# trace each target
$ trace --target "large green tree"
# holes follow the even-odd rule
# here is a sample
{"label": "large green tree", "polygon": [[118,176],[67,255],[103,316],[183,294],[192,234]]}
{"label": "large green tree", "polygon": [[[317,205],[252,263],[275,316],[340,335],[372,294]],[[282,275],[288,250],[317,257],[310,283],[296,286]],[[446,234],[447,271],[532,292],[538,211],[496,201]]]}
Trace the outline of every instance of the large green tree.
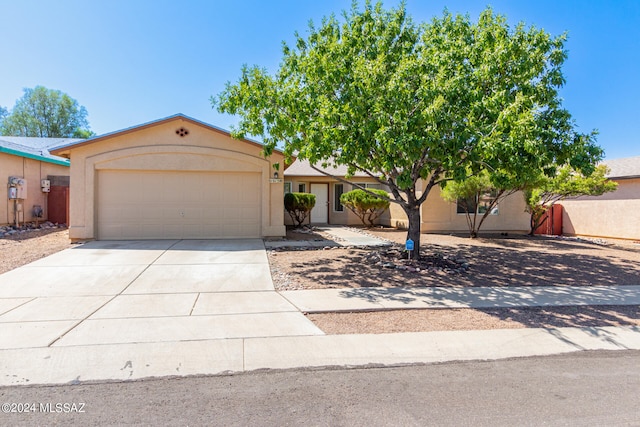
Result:
{"label": "large green tree", "polygon": [[68,95],[58,90],[48,89],[42,86],[37,86],[32,89],[24,89],[24,95],[16,103],[13,109],[2,121],[0,128],[0,133],[4,135],[34,137],[76,137],[85,138],[94,134],[89,130],[86,109]]}
{"label": "large green tree", "polygon": [[519,171],[552,170],[551,165],[570,162],[582,167],[602,155],[591,135],[577,135],[569,113],[562,107],[558,90],[564,82],[561,67],[566,57],[564,48],[565,36],[552,37],[543,30],[519,24],[510,28],[505,18],[486,9],[475,23],[467,16],[453,15],[447,12],[427,23],[417,24],[408,16],[404,5],[388,10],[378,3],[367,2],[361,10],[356,4],[339,19],[334,16],[323,19],[319,28],[310,23],[307,37],[297,35],[294,46],[283,44],[283,56],[279,69],[273,74],[257,66],[243,67],[241,78],[211,100],[219,111],[239,115],[240,121],[233,134],[239,137],[253,135],[263,137],[266,155],[279,143],[284,143],[284,153],[308,160],[313,165],[347,165],[349,177],[357,171],[363,172],[389,188],[391,202],[399,204],[407,215],[409,224],[408,237],[416,242],[413,257],[420,255],[420,207],[433,187],[446,180],[462,180],[470,173],[489,168],[507,176],[517,176]]}

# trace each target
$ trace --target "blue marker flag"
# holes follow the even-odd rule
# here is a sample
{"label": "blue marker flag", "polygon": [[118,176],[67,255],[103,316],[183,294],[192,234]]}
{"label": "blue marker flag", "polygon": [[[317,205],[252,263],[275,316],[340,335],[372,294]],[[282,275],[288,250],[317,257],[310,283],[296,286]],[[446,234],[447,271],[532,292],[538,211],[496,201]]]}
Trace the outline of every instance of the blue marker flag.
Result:
{"label": "blue marker flag", "polygon": [[405,247],[407,251],[413,251],[414,249],[414,241],[412,239],[408,239],[406,242],[406,243]]}

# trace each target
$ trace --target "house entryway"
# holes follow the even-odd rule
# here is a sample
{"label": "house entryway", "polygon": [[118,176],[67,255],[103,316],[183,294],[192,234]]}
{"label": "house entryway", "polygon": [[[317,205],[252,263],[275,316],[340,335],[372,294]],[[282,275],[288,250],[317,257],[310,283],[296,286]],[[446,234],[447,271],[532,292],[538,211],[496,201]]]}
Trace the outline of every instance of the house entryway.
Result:
{"label": "house entryway", "polygon": [[310,222],[316,224],[328,224],[328,184],[322,184],[310,183],[310,192],[316,196],[316,202],[314,207],[311,212],[310,217]]}

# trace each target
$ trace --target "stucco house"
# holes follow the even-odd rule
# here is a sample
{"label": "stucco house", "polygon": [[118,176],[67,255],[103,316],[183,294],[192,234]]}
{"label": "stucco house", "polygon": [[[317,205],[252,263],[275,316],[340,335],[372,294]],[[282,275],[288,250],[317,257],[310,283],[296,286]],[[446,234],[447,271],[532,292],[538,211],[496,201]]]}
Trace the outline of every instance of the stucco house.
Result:
{"label": "stucco house", "polygon": [[267,160],[262,154],[262,145],[254,141],[233,139],[227,131],[178,113],[173,116],[81,141],[61,145],[52,150],[53,154],[69,158],[71,162],[70,238],[75,241],[91,239],[110,240],[124,239],[205,238],[254,238],[285,235],[282,180],[274,177],[274,163],[284,164],[284,155],[277,150]]}
{"label": "stucco house", "polygon": [[[296,192],[311,193],[316,195],[316,204],[310,214],[309,223],[314,224],[331,224],[352,225],[361,224],[360,219],[340,203],[340,195],[357,188],[328,176],[311,167],[309,162],[296,159],[284,172],[284,192]],[[382,188],[381,184],[364,173],[357,173],[349,180],[370,188]],[[344,177],[347,172],[346,166],[340,166],[336,168],[319,168],[334,176]],[[291,220],[287,214],[285,218],[286,224],[292,224]]]}
{"label": "stucco house", "polygon": [[[65,205],[64,195],[60,196],[63,200],[58,199],[57,187],[64,187],[67,182],[70,173],[69,160],[50,154],[49,149],[53,146],[80,141],[76,139],[54,138],[41,138],[0,136],[0,178],[4,183],[0,188],[0,224],[20,224],[37,220],[41,221],[52,219],[52,210],[56,209],[54,202]],[[18,194],[11,194],[17,187],[10,183],[10,178],[20,179],[21,198],[12,198]],[[48,180],[53,186],[54,194],[49,193],[52,187],[42,188],[43,180]],[[54,222],[63,222],[64,214],[53,217]],[[38,206],[42,210],[39,218],[35,214]]]}
{"label": "stucco house", "polygon": [[[440,187],[436,186],[431,191],[421,209],[421,231],[428,233],[463,233],[468,232],[467,220],[464,211],[458,204],[445,201],[440,194]],[[522,192],[516,192],[500,201],[484,221],[480,233],[499,233],[506,232],[523,234],[529,232],[530,216],[525,211],[526,206]],[[482,213],[482,201],[477,208]]]}
{"label": "stucco house", "polygon": [[[352,186],[328,176],[311,167],[308,161],[296,160],[284,171],[285,191],[316,193],[316,207],[311,211],[310,224],[329,224],[350,225],[361,224],[359,218],[339,203],[339,198],[342,193],[352,190]],[[431,191],[421,209],[421,232],[430,233],[468,232],[468,228],[464,212],[457,204],[445,201],[440,195],[440,187],[436,186]],[[504,199],[484,222],[481,232],[529,232],[529,216],[525,211],[525,204],[521,193],[516,193]],[[389,210],[379,220],[379,224],[400,228],[408,228],[407,218],[401,207],[392,203]],[[348,180],[370,188],[386,188],[365,173],[357,173]],[[318,168],[334,176],[344,178],[347,167],[340,166],[336,168]],[[419,194],[423,183],[419,181],[417,190]],[[288,218],[287,225],[292,222]]]}
{"label": "stucco house", "polygon": [[587,196],[561,202],[563,209],[563,234],[610,238],[640,240],[640,156],[608,160],[603,162],[611,169],[607,177],[619,184],[616,191],[597,196]]}

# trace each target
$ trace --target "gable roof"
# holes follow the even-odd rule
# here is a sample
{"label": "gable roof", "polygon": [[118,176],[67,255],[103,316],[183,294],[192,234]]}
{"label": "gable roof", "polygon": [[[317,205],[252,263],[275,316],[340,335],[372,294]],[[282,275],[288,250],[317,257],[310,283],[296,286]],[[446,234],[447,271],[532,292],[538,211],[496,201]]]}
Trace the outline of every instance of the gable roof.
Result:
{"label": "gable roof", "polygon": [[627,179],[640,177],[640,156],[636,156],[634,157],[622,158],[602,161],[602,163],[606,165],[610,168],[610,172],[606,175],[609,179],[618,178]]}
{"label": "gable roof", "polygon": [[[311,165],[308,160],[304,160],[296,159],[284,172],[285,177],[303,176],[320,177],[328,176],[320,172],[311,167]],[[347,165],[339,165],[336,167],[330,167],[325,168],[321,166],[315,166],[329,175],[343,177],[347,174]],[[367,174],[357,170],[353,177],[371,177]]]}
{"label": "gable roof", "polygon": [[0,136],[0,152],[41,161],[65,166],[69,166],[69,160],[65,158],[53,155],[50,152],[51,147],[63,144],[76,143],[84,140],[83,139],[71,138],[50,138]]}
{"label": "gable roof", "polygon": [[[179,113],[174,115],[164,118],[133,126],[131,127],[97,136],[76,142],[62,144],[51,148],[51,152],[56,154],[63,155],[68,154],[69,150],[82,146],[98,142],[110,138],[123,135],[177,120],[183,120],[229,136],[231,136],[231,132],[215,126],[184,115]],[[264,144],[254,140],[244,138],[238,140],[263,148]],[[274,149],[275,152],[282,154],[280,150]]]}

